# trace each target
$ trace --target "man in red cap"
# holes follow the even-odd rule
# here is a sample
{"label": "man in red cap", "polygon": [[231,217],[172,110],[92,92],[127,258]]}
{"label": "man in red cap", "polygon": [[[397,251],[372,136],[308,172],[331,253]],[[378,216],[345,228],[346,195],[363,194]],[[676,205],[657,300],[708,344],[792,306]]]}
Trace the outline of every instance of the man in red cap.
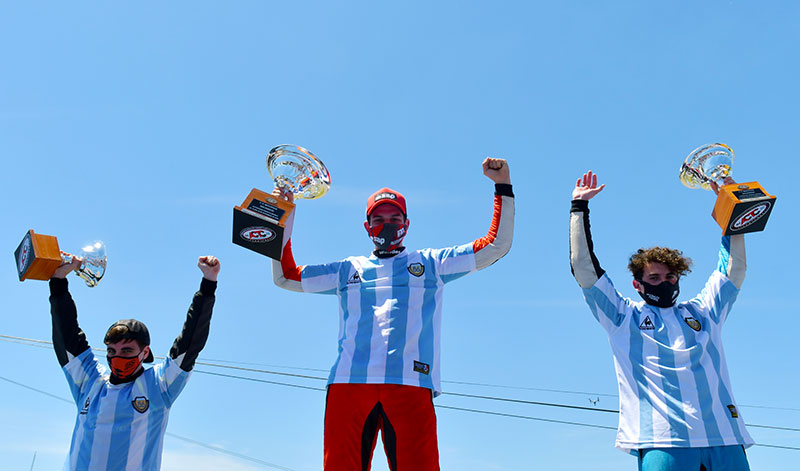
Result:
{"label": "man in red cap", "polygon": [[[409,227],[405,197],[394,189],[382,188],[368,198],[364,226],[375,249],[370,257],[350,257],[341,261],[320,265],[296,266],[291,249],[290,228],[286,232],[281,261],[273,263],[273,279],[278,286],[295,291],[338,295],[340,326],[338,342],[338,357],[329,375],[324,438],[324,470],[329,471],[368,470],[379,429],[391,471],[439,471],[436,420],[432,399],[441,393],[439,363],[442,290],[445,283],[491,265],[506,254],[512,245],[514,202],[508,165],[505,160],[488,158],[483,161],[483,173],[495,183],[494,210],[488,235],[463,245],[440,249],[408,250],[402,244]],[[275,195],[291,200],[291,195],[281,195],[277,189]]]}

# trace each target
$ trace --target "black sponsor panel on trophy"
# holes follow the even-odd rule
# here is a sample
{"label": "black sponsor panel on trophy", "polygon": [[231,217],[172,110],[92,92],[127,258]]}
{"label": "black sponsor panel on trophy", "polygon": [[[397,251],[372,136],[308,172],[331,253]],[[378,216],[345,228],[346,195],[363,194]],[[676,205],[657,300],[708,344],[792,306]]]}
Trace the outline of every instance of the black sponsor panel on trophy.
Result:
{"label": "black sponsor panel on trophy", "polygon": [[252,213],[246,212],[240,209],[234,208],[233,213],[233,230],[232,239],[233,243],[276,260],[280,260],[284,228],[279,225]]}
{"label": "black sponsor panel on trophy", "polygon": [[771,212],[774,206],[775,198],[765,197],[760,201],[756,200],[743,201],[734,205],[729,219],[730,223],[725,231],[724,235],[731,235],[762,231],[764,230]]}

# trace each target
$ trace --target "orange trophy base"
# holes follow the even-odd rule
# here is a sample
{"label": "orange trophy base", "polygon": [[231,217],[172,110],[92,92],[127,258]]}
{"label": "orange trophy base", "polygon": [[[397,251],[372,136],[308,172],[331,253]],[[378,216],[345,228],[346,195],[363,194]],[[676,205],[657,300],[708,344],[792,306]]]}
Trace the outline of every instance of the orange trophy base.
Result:
{"label": "orange trophy base", "polygon": [[62,258],[56,237],[42,234],[36,234],[33,230],[29,230],[18,247],[15,252],[15,256],[20,282],[27,279],[44,280],[49,280],[62,262]]}
{"label": "orange trophy base", "polygon": [[282,199],[276,198],[270,194],[254,188],[240,206],[235,206],[233,210],[233,228],[232,241],[236,244],[267,256],[276,260],[280,260],[283,239],[286,223],[296,205]]}
{"label": "orange trophy base", "polygon": [[724,235],[740,234],[764,230],[768,218],[775,204],[776,197],[767,193],[758,182],[728,184],[720,187],[716,203],[712,215],[722,229]]}

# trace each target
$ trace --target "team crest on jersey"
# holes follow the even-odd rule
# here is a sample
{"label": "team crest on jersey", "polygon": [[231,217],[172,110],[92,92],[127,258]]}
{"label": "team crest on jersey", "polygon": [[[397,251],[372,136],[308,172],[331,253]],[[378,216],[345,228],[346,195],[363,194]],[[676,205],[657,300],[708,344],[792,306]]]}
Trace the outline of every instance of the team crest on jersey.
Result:
{"label": "team crest on jersey", "polygon": [[88,411],[90,404],[90,398],[87,397],[87,398],[82,409],[81,408],[80,414],[84,414],[84,415],[88,413]]}
{"label": "team crest on jersey", "polygon": [[408,272],[417,277],[419,277],[423,274],[425,270],[425,266],[421,263],[412,263],[412,264],[408,266]]}
{"label": "team crest on jersey", "polygon": [[141,413],[146,412],[149,408],[149,400],[144,396],[138,396],[133,399],[132,404],[135,410]]}
{"label": "team crest on jersey", "polygon": [[685,317],[684,320],[689,327],[698,332],[700,331],[702,327],[699,321],[694,318],[690,316],[691,317]]}
{"label": "team crest on jersey", "polygon": [[734,418],[739,418],[738,412],[735,406],[735,405],[730,404],[732,405],[727,405],[727,407],[733,419]]}
{"label": "team crest on jersey", "polygon": [[353,284],[357,284],[361,283],[361,279],[359,274],[360,273],[356,272],[348,279],[347,283],[348,285]]}
{"label": "team crest on jersey", "polygon": [[422,362],[416,361],[414,361],[414,371],[427,375],[431,374],[430,373],[430,365],[427,364]]}
{"label": "team crest on jersey", "polygon": [[640,323],[639,328],[641,330],[654,330],[654,325],[649,316],[646,316],[644,320]]}

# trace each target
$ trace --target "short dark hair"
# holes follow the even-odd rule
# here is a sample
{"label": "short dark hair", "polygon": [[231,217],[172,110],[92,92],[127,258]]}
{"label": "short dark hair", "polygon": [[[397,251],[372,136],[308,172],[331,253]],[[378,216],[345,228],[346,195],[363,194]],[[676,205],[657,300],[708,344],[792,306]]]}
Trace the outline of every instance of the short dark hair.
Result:
{"label": "short dark hair", "polygon": [[645,265],[649,263],[660,263],[666,265],[672,273],[676,273],[680,277],[691,271],[692,260],[690,258],[683,256],[683,252],[679,250],[656,246],[649,248],[641,248],[629,258],[628,268],[632,273],[635,280],[642,280]]}

